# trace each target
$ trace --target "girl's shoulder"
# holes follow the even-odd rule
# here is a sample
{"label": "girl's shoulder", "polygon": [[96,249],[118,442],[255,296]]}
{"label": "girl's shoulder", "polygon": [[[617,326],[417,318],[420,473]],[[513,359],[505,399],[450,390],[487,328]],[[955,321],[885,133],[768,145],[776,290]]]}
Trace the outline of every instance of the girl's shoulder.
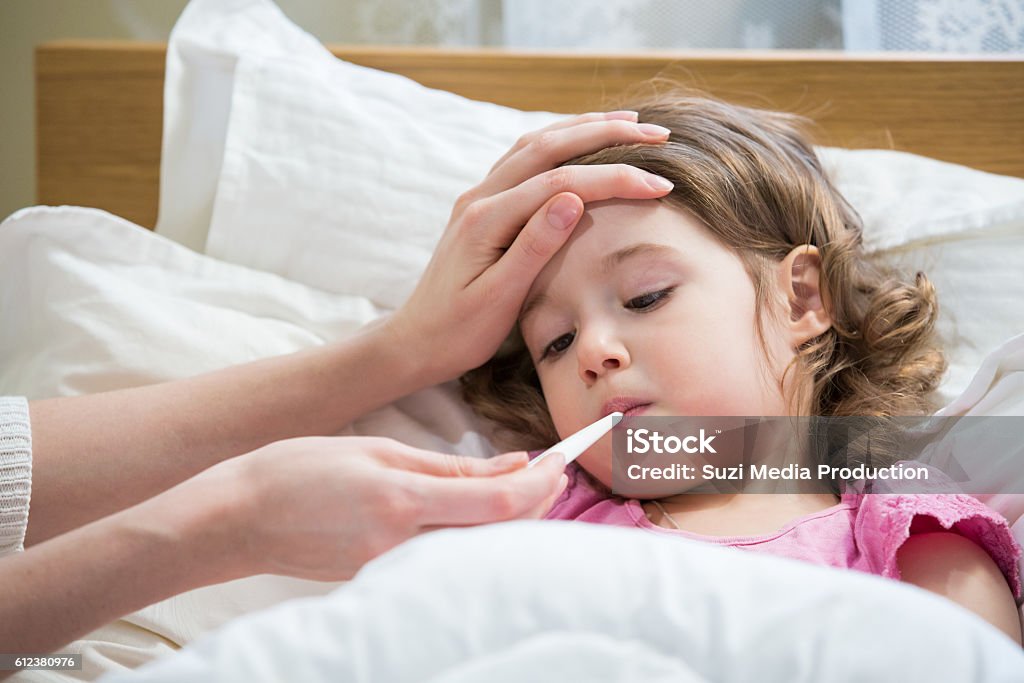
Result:
{"label": "girl's shoulder", "polygon": [[855,541],[870,572],[891,578],[900,578],[896,552],[912,534],[945,531],[961,535],[972,541],[988,553],[1004,575],[1016,599],[1020,600],[1022,593],[1018,562],[1022,552],[1004,517],[972,496],[960,493],[858,493],[844,494],[843,500],[856,504],[853,533]]}

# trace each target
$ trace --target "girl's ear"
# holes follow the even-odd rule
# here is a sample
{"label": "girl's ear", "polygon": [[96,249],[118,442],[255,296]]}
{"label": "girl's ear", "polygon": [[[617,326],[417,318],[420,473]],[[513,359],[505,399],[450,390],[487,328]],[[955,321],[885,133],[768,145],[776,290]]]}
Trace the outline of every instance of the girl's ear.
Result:
{"label": "girl's ear", "polygon": [[827,331],[832,326],[832,319],[828,307],[829,297],[821,282],[821,261],[818,249],[814,246],[805,244],[796,247],[788,253],[779,266],[779,284],[788,304],[788,318],[786,326],[789,333],[791,346],[795,348]]}

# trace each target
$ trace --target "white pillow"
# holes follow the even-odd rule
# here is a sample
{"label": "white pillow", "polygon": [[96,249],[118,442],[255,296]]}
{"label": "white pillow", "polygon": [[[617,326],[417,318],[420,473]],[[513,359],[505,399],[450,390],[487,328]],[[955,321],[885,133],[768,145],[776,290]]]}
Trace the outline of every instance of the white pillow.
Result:
{"label": "white pillow", "polygon": [[66,207],[31,207],[17,212],[0,224],[0,292],[0,311],[4,323],[0,328],[0,393],[19,394],[34,398],[87,394],[184,377],[234,364],[295,351],[349,334],[381,313],[362,298],[324,293],[272,274],[214,260],[100,210]]}
{"label": "white pillow", "polygon": [[870,253],[909,250],[928,243],[972,238],[1014,229],[1019,235],[1024,228],[1024,179],[993,174],[917,155],[887,150],[849,150],[833,148],[818,148],[818,154],[826,171],[841,192],[856,209],[864,221],[866,250]]}
{"label": "white pillow", "polygon": [[519,135],[559,119],[557,114],[524,112],[423,87],[407,78],[338,61],[317,40],[290,22],[270,0],[193,0],[176,23],[168,44],[160,205],[156,232],[221,259],[277,273],[329,291],[369,296],[378,305],[394,309],[408,296],[430,256],[458,194],[476,184]]}
{"label": "white pillow", "polygon": [[408,297],[426,265],[459,193],[476,184],[522,132],[542,126],[558,117],[548,114],[530,114],[487,103],[473,102],[447,92],[424,88],[401,76],[356,66],[335,59],[295,60],[245,55],[238,62],[226,145],[206,252],[218,258],[266,270],[327,290],[365,296],[381,307],[396,308]]}
{"label": "white pillow", "polygon": [[[206,252],[219,258],[269,271],[331,291],[364,295],[383,308],[397,308],[412,290],[445,224],[455,197],[481,180],[491,165],[518,136],[558,118],[546,113],[529,114],[428,89],[400,76],[347,64],[297,38],[301,32],[267,0],[238,0],[229,12],[218,2],[194,0],[171,36],[172,54],[178,54],[176,44],[218,36],[221,53],[235,59],[234,90],[217,189],[206,184],[204,197],[216,193]],[[1024,182],[896,151],[821,149],[823,160],[838,186],[865,219],[865,246],[880,258],[900,260],[907,268],[923,268],[937,284],[942,310],[940,329],[952,366],[939,394],[947,402],[960,393],[987,352],[1024,329],[1024,279],[1017,276],[1024,259]],[[203,118],[203,101],[194,99],[189,110],[173,109],[180,125],[168,129],[164,147],[177,148],[185,135],[184,117]],[[168,79],[194,80],[202,62],[168,62]],[[179,159],[164,157],[163,176],[188,177]],[[170,187],[163,202],[188,206],[191,197],[176,197]]]}
{"label": "white pillow", "polygon": [[172,31],[168,45],[164,87],[164,107],[159,209],[156,232],[198,251],[205,248],[225,143],[233,87],[234,71],[239,55],[258,47],[261,55],[272,56],[304,55],[308,58],[333,58],[315,38],[291,23],[272,2],[252,2],[248,0],[216,0],[212,2],[192,2],[186,7]]}
{"label": "white pillow", "polygon": [[[284,354],[346,337],[383,313],[363,297],[324,292],[273,274],[212,259],[101,210],[76,207],[32,207],[16,212],[0,225],[0,345],[0,393],[38,398],[86,394],[181,378],[256,359]],[[479,456],[494,455],[470,409],[459,400],[457,388],[451,383],[424,390],[366,415],[345,429],[344,433],[389,436],[421,448]]]}
{"label": "white pillow", "polygon": [[949,370],[938,392],[942,404],[951,402],[963,391],[985,357],[1007,339],[1024,331],[1024,280],[1020,276],[1024,261],[1024,180],[992,174],[915,155],[891,151],[821,149],[822,162],[844,196],[856,207],[865,223],[865,246],[868,252],[910,275],[921,269],[937,288],[940,312],[938,331],[949,361]]}

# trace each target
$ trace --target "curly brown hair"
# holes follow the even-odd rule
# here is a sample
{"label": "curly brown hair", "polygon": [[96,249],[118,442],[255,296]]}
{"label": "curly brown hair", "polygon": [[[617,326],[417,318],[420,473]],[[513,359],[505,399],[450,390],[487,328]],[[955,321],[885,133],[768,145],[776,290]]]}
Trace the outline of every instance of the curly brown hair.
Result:
{"label": "curly brown hair", "polygon": [[[829,181],[809,139],[810,120],[794,114],[745,107],[676,89],[627,104],[639,113],[639,121],[664,126],[672,131],[667,143],[614,146],[574,159],[566,164],[628,164],[672,180],[675,189],[660,200],[694,214],[721,243],[736,250],[753,282],[759,311],[779,312],[769,272],[795,247],[806,243],[818,248],[821,259],[821,285],[833,322],[832,328],[803,344],[785,372],[796,369],[801,377],[789,406],[793,416],[805,405],[809,415],[885,417],[928,414],[936,408],[933,394],[947,366],[934,334],[939,305],[933,285],[920,271],[910,280],[864,256],[861,218]],[[516,448],[544,448],[558,439],[531,359],[517,328],[492,360],[461,377],[464,399],[482,416],[494,422]],[[758,315],[757,330],[764,347],[763,327]]]}

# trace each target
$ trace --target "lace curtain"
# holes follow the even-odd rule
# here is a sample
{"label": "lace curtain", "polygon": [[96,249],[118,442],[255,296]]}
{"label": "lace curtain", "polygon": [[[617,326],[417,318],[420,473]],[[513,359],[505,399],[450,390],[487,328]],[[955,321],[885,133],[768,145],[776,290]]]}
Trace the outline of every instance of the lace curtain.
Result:
{"label": "lace curtain", "polygon": [[583,48],[606,49],[661,48],[757,48],[954,51],[959,52],[1000,51],[1024,52],[1024,0],[715,0],[450,0],[351,0],[343,4],[311,0],[278,0],[283,9],[302,25],[310,27],[328,41],[463,46],[485,45],[530,48]]}
{"label": "lace curtain", "polygon": [[1024,52],[1024,0],[843,0],[843,34],[845,48],[852,50],[898,50],[952,52]]}
{"label": "lace curtain", "polygon": [[719,0],[713,3],[702,0],[605,0],[598,2],[583,2],[571,0],[504,0],[502,17],[504,44],[518,47],[552,47],[569,45],[599,49],[636,48],[841,48],[840,0]]}

